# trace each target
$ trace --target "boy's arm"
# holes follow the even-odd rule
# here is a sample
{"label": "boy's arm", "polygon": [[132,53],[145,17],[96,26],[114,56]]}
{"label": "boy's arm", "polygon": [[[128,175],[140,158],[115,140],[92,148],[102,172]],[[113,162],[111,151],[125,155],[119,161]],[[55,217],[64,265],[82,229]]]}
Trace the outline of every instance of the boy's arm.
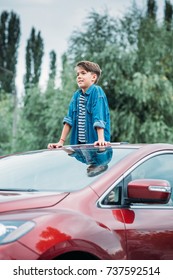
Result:
{"label": "boy's arm", "polygon": [[[101,146],[106,146],[111,143],[109,141],[108,143],[110,136],[110,127],[109,129],[110,116],[108,104],[106,96],[103,90],[99,87],[97,87],[96,94],[95,99],[94,97],[95,101],[93,103],[93,121],[94,121],[93,125],[97,132],[98,139],[94,144],[94,145]],[[106,130],[106,135],[105,134],[105,128]],[[106,137],[106,141],[105,142],[105,137]]]}
{"label": "boy's arm", "polygon": [[95,141],[94,144],[96,146],[106,146],[110,144],[110,142],[106,142],[104,138],[104,129],[99,127],[96,127],[98,137],[98,141]]}
{"label": "boy's arm", "polygon": [[49,143],[48,146],[49,149],[62,147],[63,146],[66,139],[71,129],[71,126],[69,124],[65,123],[62,131],[60,139],[58,143]]}

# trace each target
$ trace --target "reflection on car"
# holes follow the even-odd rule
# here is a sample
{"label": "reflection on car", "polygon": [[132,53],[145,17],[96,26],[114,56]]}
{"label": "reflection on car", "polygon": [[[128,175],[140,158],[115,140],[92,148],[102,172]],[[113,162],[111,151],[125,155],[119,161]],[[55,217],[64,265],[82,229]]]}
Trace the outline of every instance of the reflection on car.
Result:
{"label": "reflection on car", "polygon": [[111,160],[112,156],[112,149],[109,145],[108,147],[100,147],[93,149],[84,149],[83,147],[81,148],[79,147],[73,150],[72,148],[67,148],[63,147],[63,150],[67,152],[68,154],[69,155],[74,157],[81,162],[86,164],[88,166],[87,169],[87,174],[90,178],[91,177],[98,175],[107,170],[108,166],[108,164]]}

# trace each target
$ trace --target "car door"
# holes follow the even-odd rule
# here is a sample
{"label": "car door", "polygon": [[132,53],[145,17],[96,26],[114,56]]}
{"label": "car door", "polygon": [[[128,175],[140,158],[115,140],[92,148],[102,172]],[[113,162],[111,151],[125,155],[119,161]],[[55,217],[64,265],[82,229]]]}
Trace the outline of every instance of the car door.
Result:
{"label": "car door", "polygon": [[[166,204],[145,204],[135,203],[132,205],[130,205],[128,211],[131,210],[133,213],[134,218],[132,223],[125,223],[127,243],[127,259],[173,259],[173,201],[172,203],[173,194],[171,194],[171,200]],[[124,180],[126,189],[130,177],[130,180],[140,179],[144,178],[151,179],[161,179],[168,180],[171,186],[173,187],[173,153],[169,152],[159,152],[148,157],[144,159],[140,162],[127,173]],[[123,208],[124,221],[126,221],[127,210]]]}

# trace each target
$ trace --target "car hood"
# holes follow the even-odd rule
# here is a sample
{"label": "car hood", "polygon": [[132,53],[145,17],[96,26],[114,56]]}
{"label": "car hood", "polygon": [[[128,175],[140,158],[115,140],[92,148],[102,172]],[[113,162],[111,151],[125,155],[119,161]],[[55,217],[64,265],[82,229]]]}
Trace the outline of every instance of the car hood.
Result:
{"label": "car hood", "polygon": [[66,197],[69,193],[65,193],[39,192],[28,192],[8,191],[0,191],[0,213],[2,213],[8,211],[13,211],[31,209],[41,208],[46,207],[50,207],[56,204]]}

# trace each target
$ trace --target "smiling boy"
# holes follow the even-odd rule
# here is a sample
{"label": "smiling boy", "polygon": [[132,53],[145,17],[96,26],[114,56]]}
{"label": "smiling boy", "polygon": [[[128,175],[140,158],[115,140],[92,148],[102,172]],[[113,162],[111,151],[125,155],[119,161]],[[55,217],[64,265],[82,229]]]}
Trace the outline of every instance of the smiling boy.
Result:
{"label": "smiling boy", "polygon": [[49,143],[47,148],[55,148],[62,147],[68,135],[71,130],[71,135],[70,144],[83,144],[94,143],[94,145],[103,146],[107,146],[110,140],[110,117],[109,108],[106,95],[101,87],[97,85],[99,79],[101,74],[101,70],[98,64],[88,61],[82,61],[78,62],[75,68],[77,76],[77,84],[79,88],[74,94],[69,105],[68,115],[64,118],[63,123],[64,124],[60,139],[58,143]]}

